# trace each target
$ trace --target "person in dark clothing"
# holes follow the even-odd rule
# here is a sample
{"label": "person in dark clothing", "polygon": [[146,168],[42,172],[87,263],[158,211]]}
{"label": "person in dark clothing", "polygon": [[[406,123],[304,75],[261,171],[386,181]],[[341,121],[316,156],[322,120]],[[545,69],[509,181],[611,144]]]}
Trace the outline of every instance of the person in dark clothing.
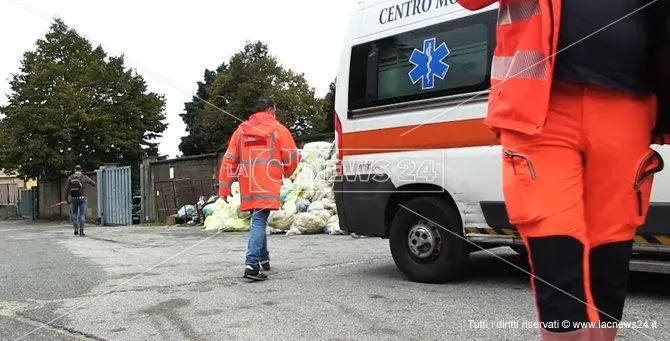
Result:
{"label": "person in dark clothing", "polygon": [[84,232],[87,209],[87,205],[86,186],[89,185],[96,187],[96,183],[89,177],[82,173],[82,167],[78,165],[75,168],[75,173],[70,176],[67,181],[66,194],[65,202],[66,200],[71,208],[71,218],[74,228],[74,235],[85,236]]}

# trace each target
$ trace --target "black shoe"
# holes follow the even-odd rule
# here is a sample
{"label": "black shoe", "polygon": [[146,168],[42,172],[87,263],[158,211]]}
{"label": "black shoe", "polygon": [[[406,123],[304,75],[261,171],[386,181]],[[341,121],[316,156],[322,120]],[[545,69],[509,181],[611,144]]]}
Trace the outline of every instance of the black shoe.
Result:
{"label": "black shoe", "polygon": [[78,235],[79,234],[78,230],[74,230],[74,235]]}
{"label": "black shoe", "polygon": [[82,237],[86,236],[83,230],[79,232],[79,235]]}
{"label": "black shoe", "polygon": [[267,279],[269,277],[262,272],[260,268],[255,268],[249,265],[247,265],[245,269],[244,278],[249,279],[255,281],[263,281]]}
{"label": "black shoe", "polygon": [[269,260],[265,260],[260,263],[263,270],[264,271],[270,271],[271,269],[270,265],[270,261]]}

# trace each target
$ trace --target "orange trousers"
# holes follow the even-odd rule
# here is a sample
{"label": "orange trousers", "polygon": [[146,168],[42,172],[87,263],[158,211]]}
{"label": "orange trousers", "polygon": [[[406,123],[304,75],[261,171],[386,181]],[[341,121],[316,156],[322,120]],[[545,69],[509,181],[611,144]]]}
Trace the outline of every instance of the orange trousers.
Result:
{"label": "orange trousers", "polygon": [[503,149],[503,189],[509,221],[518,228],[529,254],[532,273],[531,282],[539,320],[543,323],[543,339],[598,340],[613,340],[617,329],[588,330],[580,327],[579,322],[612,322],[621,320],[627,288],[628,268],[635,231],[646,219],[654,173],[663,167],[660,155],[650,148],[650,135],[656,119],[656,96],[640,98],[626,93],[594,86],[557,82],[553,86],[549,112],[541,134],[531,136],[511,131],[502,131],[500,136]]}

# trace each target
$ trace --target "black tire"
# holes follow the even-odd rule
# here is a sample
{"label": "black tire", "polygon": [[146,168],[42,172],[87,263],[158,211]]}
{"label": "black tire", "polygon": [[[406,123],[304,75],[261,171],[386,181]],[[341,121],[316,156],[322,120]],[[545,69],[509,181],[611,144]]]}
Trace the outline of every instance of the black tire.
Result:
{"label": "black tire", "polygon": [[[456,280],[462,276],[469,256],[469,243],[463,239],[463,230],[460,216],[456,208],[451,204],[442,198],[425,196],[412,199],[400,206],[392,222],[389,235],[391,252],[396,265],[405,276],[411,281],[425,283],[444,283]],[[434,233],[428,236],[434,237],[435,244],[440,243],[439,250],[436,254],[434,249],[427,258],[420,258],[414,255],[410,249],[410,242],[409,235],[413,227],[420,225],[421,220],[430,224],[429,229]],[[421,232],[415,229],[414,233]]]}

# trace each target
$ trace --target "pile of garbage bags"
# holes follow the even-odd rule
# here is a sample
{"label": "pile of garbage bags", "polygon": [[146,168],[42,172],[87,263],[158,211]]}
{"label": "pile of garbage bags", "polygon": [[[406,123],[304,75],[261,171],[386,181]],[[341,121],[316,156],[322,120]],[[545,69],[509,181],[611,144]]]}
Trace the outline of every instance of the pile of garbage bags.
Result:
{"label": "pile of garbage bags", "polygon": [[203,207],[203,212],[205,216],[204,226],[205,230],[220,230],[226,232],[240,232],[249,231],[250,225],[250,212],[243,212],[239,210],[240,204],[240,198],[239,183],[235,182],[231,188],[231,195],[227,197],[227,202],[220,198],[213,203]]}
{"label": "pile of garbage bags", "polygon": [[185,222],[190,225],[196,224],[198,219],[197,210],[195,206],[191,205],[185,205],[178,210],[175,221],[180,221]]}
{"label": "pile of garbage bags", "polygon": [[[334,143],[324,142],[307,143],[301,151],[301,161],[293,175],[289,178],[284,180],[281,189],[281,210],[272,211],[268,219],[267,234],[282,233],[289,235],[326,233],[331,234],[345,234],[340,227],[334,195],[333,186],[336,175],[336,167],[337,163]],[[210,230],[237,231],[248,231],[250,227],[250,216],[248,212],[239,212],[240,195],[239,190],[239,183],[234,183],[227,203],[220,199],[204,207],[203,211],[205,215],[205,229]]]}

